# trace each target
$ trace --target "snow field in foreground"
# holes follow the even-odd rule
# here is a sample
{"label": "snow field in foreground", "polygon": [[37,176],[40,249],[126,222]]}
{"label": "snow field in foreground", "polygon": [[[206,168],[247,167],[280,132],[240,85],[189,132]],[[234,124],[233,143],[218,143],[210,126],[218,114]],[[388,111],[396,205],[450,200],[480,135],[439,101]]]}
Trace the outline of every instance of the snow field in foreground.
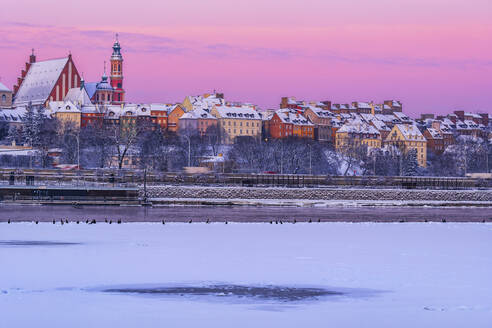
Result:
{"label": "snow field in foreground", "polygon": [[[94,225],[79,224],[19,223],[12,224],[0,223],[0,327],[108,327],[154,327],[168,325],[175,327],[325,327],[331,324],[341,327],[489,327],[492,322],[492,258],[489,254],[492,244],[492,225],[461,223],[331,223],[273,224],[184,224],[136,223],[116,225],[101,223]],[[253,299],[238,300],[233,298],[146,295],[104,293],[100,290],[120,286],[132,287],[177,285],[200,286],[218,283],[247,286],[306,286],[338,291],[351,290],[371,290],[369,295],[357,297],[345,296],[301,302],[283,302]],[[29,246],[32,241],[40,242]]]}

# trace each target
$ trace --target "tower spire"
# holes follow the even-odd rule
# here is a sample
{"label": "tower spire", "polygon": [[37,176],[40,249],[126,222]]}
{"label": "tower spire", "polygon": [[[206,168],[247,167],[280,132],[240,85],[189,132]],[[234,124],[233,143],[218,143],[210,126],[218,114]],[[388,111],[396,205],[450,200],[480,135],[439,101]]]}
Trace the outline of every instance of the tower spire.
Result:
{"label": "tower spire", "polygon": [[123,58],[121,52],[121,47],[119,41],[119,34],[115,32],[115,41],[112,48],[113,50],[112,54],[110,58],[110,81],[111,85],[114,89],[113,104],[119,105],[124,103],[124,98],[125,92],[123,88]]}

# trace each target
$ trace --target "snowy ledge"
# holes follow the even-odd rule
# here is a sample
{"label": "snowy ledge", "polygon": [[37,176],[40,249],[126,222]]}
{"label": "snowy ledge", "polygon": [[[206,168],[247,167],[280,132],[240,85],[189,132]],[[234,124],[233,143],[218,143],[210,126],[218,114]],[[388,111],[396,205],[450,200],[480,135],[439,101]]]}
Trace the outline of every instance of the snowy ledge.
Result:
{"label": "snowy ledge", "polygon": [[311,206],[327,204],[331,205],[339,203],[357,203],[374,206],[378,204],[385,206],[389,204],[416,206],[428,205],[435,206],[452,206],[463,206],[463,204],[471,204],[475,206],[492,206],[492,190],[445,190],[371,189],[341,188],[274,188],[187,186],[160,185],[147,187],[146,192],[141,187],[139,191],[140,196],[154,201],[165,200],[185,203],[200,202],[206,205],[208,201],[212,205],[223,202],[227,205],[230,203],[237,204],[244,202],[248,204],[255,203],[262,205],[267,205],[271,203],[278,205],[288,204],[292,205],[305,204]]}
{"label": "snowy ledge", "polygon": [[368,200],[310,200],[262,199],[225,199],[217,198],[213,199],[207,198],[150,198],[149,201],[154,206],[248,206],[275,206],[298,207],[406,207],[492,207],[492,202],[484,201],[428,201],[382,200],[378,201]]}

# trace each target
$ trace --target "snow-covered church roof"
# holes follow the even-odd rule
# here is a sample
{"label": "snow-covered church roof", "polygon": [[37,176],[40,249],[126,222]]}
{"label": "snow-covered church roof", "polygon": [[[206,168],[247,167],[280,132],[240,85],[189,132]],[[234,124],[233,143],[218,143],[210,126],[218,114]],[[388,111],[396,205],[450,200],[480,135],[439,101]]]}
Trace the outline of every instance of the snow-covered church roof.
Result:
{"label": "snow-covered church roof", "polygon": [[49,60],[32,63],[15,97],[14,105],[26,104],[30,102],[34,105],[39,105],[44,103],[48,98],[70,57],[65,58]]}
{"label": "snow-covered church roof", "polygon": [[64,99],[65,101],[69,101],[79,106],[91,105],[91,102],[89,97],[85,88],[81,87],[83,88],[74,88],[70,89]]}

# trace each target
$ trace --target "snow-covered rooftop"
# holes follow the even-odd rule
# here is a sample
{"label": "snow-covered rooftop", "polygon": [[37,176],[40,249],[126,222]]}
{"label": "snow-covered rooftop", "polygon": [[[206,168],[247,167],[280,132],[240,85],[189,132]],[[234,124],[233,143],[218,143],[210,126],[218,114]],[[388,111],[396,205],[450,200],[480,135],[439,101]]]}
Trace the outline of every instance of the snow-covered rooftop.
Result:
{"label": "snow-covered rooftop", "polygon": [[284,123],[286,123],[295,125],[312,126],[313,124],[307,119],[303,116],[299,114],[292,111],[284,111],[280,110],[276,112],[278,116],[282,121]]}
{"label": "snow-covered rooftop", "polygon": [[0,121],[15,122],[19,122],[19,124],[22,120],[23,115],[24,116],[26,112],[26,108],[22,106],[11,109],[0,109]]}
{"label": "snow-covered rooftop", "polygon": [[81,113],[81,111],[77,105],[70,101],[50,101],[48,109],[48,113],[52,115],[53,114],[60,112],[69,113]]}
{"label": "snow-covered rooftop", "polygon": [[258,112],[248,107],[240,107],[220,106],[215,106],[215,110],[216,109],[218,114],[221,118],[242,119],[252,119],[261,120],[261,117]]}
{"label": "snow-covered rooftop", "polygon": [[32,63],[15,97],[14,105],[25,104],[31,101],[33,105],[38,105],[42,104],[47,100],[57,81],[69,58],[56,59],[43,61]]}
{"label": "snow-covered rooftop", "polygon": [[68,91],[68,92],[64,99],[66,101],[70,101],[75,104],[79,106],[88,105],[92,104],[85,88],[73,88]]}
{"label": "snow-covered rooftop", "polygon": [[182,119],[216,119],[215,117],[208,112],[202,109],[195,109],[193,110],[185,113],[179,118]]}
{"label": "snow-covered rooftop", "polygon": [[391,129],[383,122],[379,120],[375,119],[371,121],[371,124],[379,131],[391,131]]}
{"label": "snow-covered rooftop", "polygon": [[443,138],[441,133],[437,129],[431,128],[427,128],[427,130],[433,139],[441,139]]}
{"label": "snow-covered rooftop", "polygon": [[371,134],[380,135],[380,133],[376,128],[371,125],[368,124],[361,121],[356,120],[349,123],[344,124],[337,132],[355,133],[358,134]]}
{"label": "snow-covered rooftop", "polygon": [[393,112],[394,117],[395,116],[402,121],[411,121],[410,117],[409,117],[405,114],[402,112]]}
{"label": "snow-covered rooftop", "polygon": [[417,126],[410,124],[396,124],[395,126],[401,133],[407,142],[408,141],[425,141],[426,139],[417,127]]}

